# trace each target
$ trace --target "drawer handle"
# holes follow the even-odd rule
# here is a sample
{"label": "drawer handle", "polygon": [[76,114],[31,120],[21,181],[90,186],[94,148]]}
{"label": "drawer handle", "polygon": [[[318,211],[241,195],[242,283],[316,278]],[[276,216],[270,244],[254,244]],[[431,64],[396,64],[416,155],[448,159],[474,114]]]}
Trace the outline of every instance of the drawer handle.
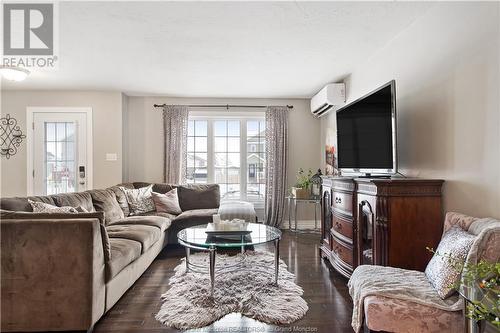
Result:
{"label": "drawer handle", "polygon": [[333,248],[334,253],[338,254],[342,254],[342,250],[339,246],[335,246],[334,250]]}
{"label": "drawer handle", "polygon": [[342,229],[342,225],[340,223],[336,222],[336,224],[335,224],[337,229],[341,230]]}
{"label": "drawer handle", "polygon": [[338,204],[342,203],[342,199],[340,197],[336,197],[335,199],[335,203],[340,203]]}

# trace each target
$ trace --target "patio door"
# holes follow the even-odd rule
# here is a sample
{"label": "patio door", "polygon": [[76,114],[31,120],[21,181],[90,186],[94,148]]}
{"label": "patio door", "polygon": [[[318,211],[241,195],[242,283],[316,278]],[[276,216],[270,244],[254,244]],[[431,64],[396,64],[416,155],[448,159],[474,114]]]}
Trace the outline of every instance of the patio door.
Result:
{"label": "patio door", "polygon": [[32,120],[31,161],[32,165],[31,180],[28,185],[28,194],[39,195],[48,195],[62,193],[83,191],[91,188],[91,158],[92,152],[91,147],[91,128],[92,124],[91,109],[85,108],[70,109],[58,108],[30,108]]}

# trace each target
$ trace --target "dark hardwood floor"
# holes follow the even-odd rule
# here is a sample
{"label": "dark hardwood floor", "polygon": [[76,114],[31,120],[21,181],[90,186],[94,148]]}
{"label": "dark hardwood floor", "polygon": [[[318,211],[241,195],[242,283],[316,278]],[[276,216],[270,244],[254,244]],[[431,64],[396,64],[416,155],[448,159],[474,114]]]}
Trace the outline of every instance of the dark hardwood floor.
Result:
{"label": "dark hardwood floor", "polygon": [[[334,333],[353,332],[351,326],[352,302],[346,286],[347,280],[333,270],[327,262],[319,258],[318,253],[319,234],[295,234],[285,230],[280,247],[280,257],[288,264],[288,269],[296,275],[298,284],[304,289],[304,299],[308,302],[309,310],[305,317],[287,327],[279,327],[265,324],[236,313],[229,314],[210,326],[196,330],[190,330],[185,332],[317,332]],[[184,256],[184,249],[180,247],[173,247],[167,246],[135,284],[101,320],[94,327],[94,333],[117,332],[146,332],[151,333],[158,332],[167,333],[179,331],[163,326],[155,319],[155,315],[160,307],[160,295],[165,292],[168,287],[168,280],[173,274],[173,268],[179,264],[179,259]]]}

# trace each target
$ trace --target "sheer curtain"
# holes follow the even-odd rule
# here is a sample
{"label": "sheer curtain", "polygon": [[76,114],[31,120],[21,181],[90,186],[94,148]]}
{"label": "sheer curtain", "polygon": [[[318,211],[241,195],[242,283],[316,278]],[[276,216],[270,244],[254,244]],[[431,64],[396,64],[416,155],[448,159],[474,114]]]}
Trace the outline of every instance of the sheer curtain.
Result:
{"label": "sheer curtain", "polygon": [[266,224],[274,226],[279,226],[283,220],[285,211],[285,199],[287,191],[288,144],[288,115],[289,109],[285,106],[269,106],[266,111],[266,150],[267,154],[266,169],[266,193],[265,200]]}
{"label": "sheer curtain", "polygon": [[186,177],[186,173],[185,169],[186,163],[187,132],[188,118],[189,112],[187,106],[175,105],[166,105],[163,109],[164,144],[164,182],[172,184],[178,184],[185,183]]}

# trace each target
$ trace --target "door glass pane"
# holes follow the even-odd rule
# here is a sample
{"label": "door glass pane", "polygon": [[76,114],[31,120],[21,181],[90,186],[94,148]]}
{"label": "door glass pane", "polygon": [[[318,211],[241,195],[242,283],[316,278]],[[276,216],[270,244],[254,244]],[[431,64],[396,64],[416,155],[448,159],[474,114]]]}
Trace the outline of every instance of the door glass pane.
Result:
{"label": "door glass pane", "polygon": [[56,139],[56,135],[55,123],[46,123],[46,129],[45,127],[46,133],[46,140],[49,141],[55,141]]}
{"label": "door glass pane", "polygon": [[66,123],[56,123],[56,140],[59,141],[65,141],[66,137]]}
{"label": "door glass pane", "polygon": [[45,191],[47,195],[61,193],[72,192],[76,191],[76,155],[75,124],[72,122],[45,122],[45,139],[44,143],[45,153],[44,170],[45,168]]}
{"label": "door glass pane", "polygon": [[46,160],[48,161],[52,161],[56,159],[56,143],[54,142],[47,142],[46,145]]}
{"label": "door glass pane", "polygon": [[66,123],[66,133],[67,141],[70,142],[75,141],[75,124],[73,123]]}

